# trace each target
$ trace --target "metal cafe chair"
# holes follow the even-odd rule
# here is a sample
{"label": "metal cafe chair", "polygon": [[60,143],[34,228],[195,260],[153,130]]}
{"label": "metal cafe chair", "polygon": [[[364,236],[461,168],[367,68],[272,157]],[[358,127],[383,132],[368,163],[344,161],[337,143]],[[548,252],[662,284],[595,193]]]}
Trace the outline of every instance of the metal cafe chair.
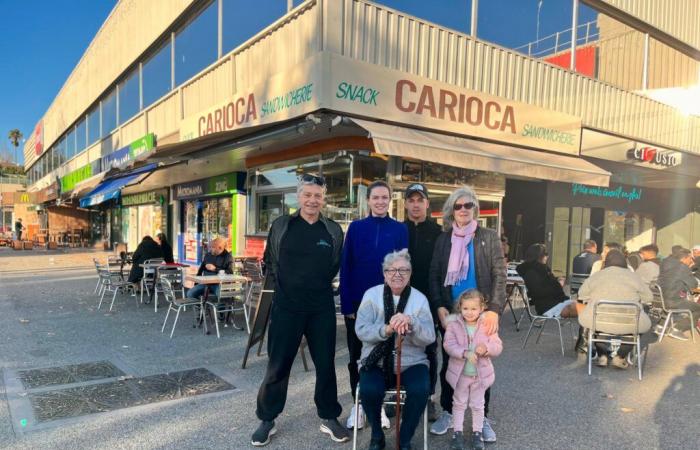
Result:
{"label": "metal cafe chair", "polygon": [[[100,270],[102,281],[102,290],[97,310],[100,310],[104,297],[107,292],[113,292],[112,299],[109,310],[112,311],[117,294],[124,291],[131,286],[131,283],[122,279],[120,272],[114,272],[107,266],[102,266]],[[136,303],[138,307],[138,301]]]}
{"label": "metal cafe chair", "polygon": [[[423,449],[428,450],[428,402],[426,405],[423,416],[423,422],[424,440]],[[397,393],[396,389],[386,389],[383,405],[395,405]],[[360,387],[359,383],[357,384],[354,406],[356,417],[358,416],[359,411]],[[353,428],[353,450],[357,450],[357,434],[358,430],[357,425],[360,421],[356,419]],[[402,389],[398,391],[401,406],[405,404],[406,394],[406,390]]]}
{"label": "metal cafe chair", "polygon": [[172,266],[174,267],[157,267],[156,270],[154,292],[154,311],[157,312],[158,308],[158,294],[163,292],[163,289],[161,279],[166,278],[170,280],[173,291],[180,294],[180,297],[185,297],[184,276],[185,275],[182,267]]}
{"label": "metal cafe chair", "polygon": [[561,326],[561,322],[565,321],[569,323],[572,335],[576,340],[572,321],[558,316],[546,316],[537,314],[527,295],[527,289],[525,288],[520,290],[523,297],[524,307],[524,311],[530,320],[531,321],[529,329],[522,346],[522,349],[524,349],[534,326],[539,326],[540,330],[535,343],[538,344],[544,329],[547,322],[556,322],[558,328],[562,355],[563,357],[565,354],[563,338]]}
{"label": "metal cafe chair", "polygon": [[168,309],[161,331],[163,333],[168,320],[169,315],[171,311],[177,311],[170,335],[171,340],[180,314],[180,311],[188,306],[193,306],[192,310],[197,311],[194,307],[202,305],[199,299],[182,297],[184,298],[176,298],[171,282],[168,278],[164,278],[162,281],[163,296],[168,304]]}
{"label": "metal cafe chair", "polygon": [[570,290],[570,295],[572,296],[578,293],[578,291],[583,283],[589,278],[590,274],[586,274],[572,273],[570,276],[569,286]]}
{"label": "metal cafe chair", "polygon": [[654,296],[652,307],[660,307],[665,318],[662,330],[659,334],[658,343],[662,341],[666,334],[670,332],[674,324],[674,316],[682,316],[687,315],[691,323],[690,329],[693,343],[695,342],[695,325],[693,322],[693,318],[692,311],[688,309],[678,308],[667,308],[661,287],[656,283],[652,283],[650,287]]}
{"label": "metal cafe chair", "polygon": [[[238,281],[222,281],[219,285],[219,292],[217,297],[210,296],[210,300],[207,301],[205,305],[211,308],[212,315],[216,326],[217,338],[220,338],[218,314],[226,314],[225,321],[228,314],[235,314],[235,312],[243,311],[246,324],[246,328],[248,328],[249,320],[249,312],[246,304],[247,294],[246,283]],[[237,329],[243,329],[236,326],[234,321],[235,317],[231,317],[232,321],[233,327]],[[235,304],[239,302],[239,307]]]}
{"label": "metal cafe chair", "polygon": [[[639,322],[642,309],[641,304],[626,302],[601,300],[595,303],[593,311],[593,321],[588,336],[588,375],[591,375],[593,347],[595,342],[609,343],[611,345],[618,345],[627,344],[635,346],[633,350],[628,357],[629,362],[634,363],[636,358],[636,363],[638,367],[638,379],[642,381],[642,366],[643,362],[641,350],[641,342],[639,330]],[[606,325],[611,326],[630,325],[634,325],[635,332],[633,334],[620,336],[611,334],[601,330],[607,329]]]}
{"label": "metal cafe chair", "polygon": [[96,258],[93,258],[93,263],[94,263],[97,275],[98,276],[96,285],[93,293],[101,296],[103,277],[102,279],[101,272],[101,268],[103,267]]}
{"label": "metal cafe chair", "polygon": [[[141,279],[140,286],[141,290],[140,299],[141,303],[143,303],[143,295],[144,289],[150,298],[150,289],[153,288],[156,280],[156,267],[143,267],[143,276]],[[151,264],[162,263],[164,260],[160,258],[147,259],[149,260],[144,261],[144,265]]]}

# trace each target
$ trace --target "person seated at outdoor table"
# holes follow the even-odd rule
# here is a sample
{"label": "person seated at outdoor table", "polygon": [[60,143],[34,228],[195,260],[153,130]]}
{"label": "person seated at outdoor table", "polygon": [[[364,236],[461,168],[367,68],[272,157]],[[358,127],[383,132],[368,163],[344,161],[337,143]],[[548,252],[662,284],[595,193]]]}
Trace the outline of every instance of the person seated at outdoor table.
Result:
{"label": "person seated at outdoor table", "polygon": [[[427,298],[419,291],[409,286],[412,271],[408,249],[386,254],[383,263],[384,284],[372,287],[365,292],[356,317],[355,331],[362,344],[360,364],[360,398],[372,430],[369,450],[377,450],[385,448],[385,440],[381,422],[381,408],[387,389],[396,389],[396,373],[400,369],[402,386],[406,391],[406,400],[403,406],[400,428],[400,449],[408,449],[417,426],[425,409],[430,391],[430,380],[426,347],[435,341],[435,327]],[[403,335],[400,368],[394,358],[397,334]]]}
{"label": "person seated at outdoor table", "polygon": [[601,256],[597,254],[597,243],[593,240],[586,240],[584,243],[582,252],[573,258],[572,265],[572,273],[580,275],[589,275],[595,262],[600,260]]}
{"label": "person seated at outdoor table", "polygon": [[608,242],[604,244],[600,259],[594,263],[591,269],[591,275],[603,269],[604,267],[604,261],[606,257],[608,252],[613,249],[621,252],[624,254],[623,246],[618,243],[614,242]]}
{"label": "person seated at outdoor table", "polygon": [[[663,259],[661,264],[658,282],[663,294],[666,308],[671,309],[691,310],[692,317],[692,326],[687,314],[682,316],[676,314],[674,325],[668,336],[679,340],[687,340],[686,332],[700,320],[700,303],[694,302],[693,293],[698,286],[698,279],[692,274],[691,267],[695,264],[691,251],[682,247],[675,249],[671,256]],[[658,334],[662,327],[660,323],[653,331]]]}
{"label": "person seated at outdoor table", "polygon": [[[209,252],[205,255],[201,264],[197,272],[197,276],[205,275],[217,275],[221,270],[228,274],[233,274],[233,256],[225,248],[226,241],[221,238],[216,238],[211,242]],[[204,293],[206,289],[206,284],[197,284],[187,291],[187,298],[200,298]],[[210,287],[211,294],[218,296],[219,289],[219,285],[217,284]]]}
{"label": "person seated at outdoor table", "polygon": [[162,250],[164,262],[170,264],[174,263],[173,250],[166,237],[164,233],[158,233],[155,240],[160,246]]}
{"label": "person seated at outdoor table", "polygon": [[145,235],[132,256],[132,265],[129,276],[128,281],[132,283],[138,283],[143,278],[144,270],[141,266],[144,262],[150,259],[159,258],[163,257],[162,249],[151,236]]}
{"label": "person seated at outdoor table", "polygon": [[516,270],[524,281],[530,301],[534,306],[537,314],[552,317],[577,317],[577,304],[569,298],[563,290],[563,280],[556,278],[547,264],[548,255],[545,245],[537,243],[530,245],[525,254],[525,261],[517,266]]}
{"label": "person seated at outdoor table", "polygon": [[[578,293],[578,299],[587,304],[579,316],[579,324],[586,329],[590,329],[593,324],[593,317],[595,306],[598,302],[606,300],[619,302],[648,304],[652,302],[653,295],[648,286],[637,273],[630,271],[627,266],[627,262],[623,253],[617,250],[610,250],[607,254],[604,263],[605,268],[594,274],[583,283]],[[609,361],[614,367],[625,369],[629,366],[626,357],[633,348],[632,344],[622,344],[615,354],[611,355],[610,349],[607,343],[595,343],[596,351],[598,356],[596,362],[597,366],[607,366]],[[596,325],[596,330],[618,336],[629,335],[635,333],[635,325],[620,323],[619,325],[607,323],[612,318],[606,318],[606,323],[602,325]],[[650,319],[642,309],[639,319],[639,335],[648,332],[651,326]]]}
{"label": "person seated at outdoor table", "polygon": [[644,246],[639,249],[639,254],[643,261],[637,268],[635,271],[646,285],[649,285],[657,280],[659,275],[661,262],[658,256],[659,248],[654,244],[650,244]]}

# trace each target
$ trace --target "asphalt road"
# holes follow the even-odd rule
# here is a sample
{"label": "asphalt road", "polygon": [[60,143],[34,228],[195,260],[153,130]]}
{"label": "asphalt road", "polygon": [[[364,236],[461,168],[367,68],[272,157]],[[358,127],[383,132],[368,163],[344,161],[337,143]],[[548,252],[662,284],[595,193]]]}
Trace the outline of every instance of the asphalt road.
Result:
{"label": "asphalt road", "polygon": [[[250,448],[250,435],[258,423],[254,413],[258,385],[263,376],[266,360],[253,355],[246,370],[240,368],[247,335],[227,327],[219,340],[191,327],[192,313],[184,314],[172,340],[159,331],[166,311],[154,312],[152,307],[136,306],[131,298],[118,298],[115,312],[96,311],[97,301],[92,293],[95,279],[91,271],[74,270],[38,273],[0,273],[0,366],[4,371],[55,366],[102,360],[117,360],[138,376],[202,367],[224,374],[238,389],[224,394],[149,405],[89,416],[39,430],[21,429],[18,417],[12,417],[6,399],[4,382],[0,379],[0,447],[10,449],[81,449]],[[539,344],[529,343],[525,350],[520,350],[524,332],[515,332],[511,317],[503,316],[501,336],[506,350],[495,362],[497,380],[492,391],[491,414],[499,440],[488,449],[661,449],[699,448],[698,419],[700,415],[700,343],[667,341],[649,346],[643,382],[638,382],[634,370],[594,369],[592,377],[587,375],[584,358],[572,353],[573,341],[567,343],[567,356],[561,357],[554,329],[546,330]],[[351,444],[335,444],[319,432],[313,399],[314,373],[305,373],[299,358],[294,366],[286,409],[277,422],[278,432],[268,449],[351,449]],[[336,365],[344,422],[351,405],[343,324],[339,320]],[[449,448],[449,436],[429,438],[429,448]],[[359,448],[366,448],[369,432],[362,431]],[[423,448],[420,431],[413,440],[414,448]]]}

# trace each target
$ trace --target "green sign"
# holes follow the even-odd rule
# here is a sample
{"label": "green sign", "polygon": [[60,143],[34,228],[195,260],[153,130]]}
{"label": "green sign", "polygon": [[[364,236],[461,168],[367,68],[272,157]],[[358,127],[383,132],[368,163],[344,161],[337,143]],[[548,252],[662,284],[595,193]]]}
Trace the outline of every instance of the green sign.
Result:
{"label": "green sign", "polygon": [[122,206],[126,207],[131,206],[149,204],[157,204],[162,206],[166,200],[166,192],[163,190],[154,190],[156,191],[151,191],[127,195],[122,196],[121,202]]}
{"label": "green sign", "polygon": [[630,189],[624,189],[622,186],[606,188],[604,187],[590,186],[574,183],[572,186],[572,195],[575,196],[579,195],[603,198],[610,198],[626,200],[629,204],[635,201],[641,200],[643,191],[641,188],[633,187]]}
{"label": "green sign", "polygon": [[61,192],[66,192],[74,189],[75,185],[80,182],[89,178],[93,175],[92,167],[91,163],[80,168],[75,170],[60,178]]}
{"label": "green sign", "polygon": [[129,146],[130,147],[129,151],[130,159],[133,159],[139,155],[143,153],[147,152],[151,150],[155,147],[155,135],[152,133],[150,133],[132,142]]}
{"label": "green sign", "polygon": [[237,180],[236,173],[231,173],[229,174],[213,177],[208,180],[208,184],[206,194],[209,195],[215,195],[229,193],[235,193],[237,190]]}

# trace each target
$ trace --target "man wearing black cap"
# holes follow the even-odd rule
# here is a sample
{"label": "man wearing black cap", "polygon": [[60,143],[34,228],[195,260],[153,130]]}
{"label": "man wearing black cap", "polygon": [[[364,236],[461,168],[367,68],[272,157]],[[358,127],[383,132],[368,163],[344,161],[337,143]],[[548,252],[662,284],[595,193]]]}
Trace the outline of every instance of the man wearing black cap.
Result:
{"label": "man wearing black cap", "polygon": [[[429,270],[437,237],[441,234],[441,227],[428,216],[429,208],[429,194],[427,189],[423,184],[413,183],[408,186],[405,193],[406,218],[404,222],[408,228],[409,238],[409,253],[411,257],[411,263],[413,270],[411,276],[411,287],[417,289],[427,297],[429,296]],[[426,348],[429,366],[431,388],[430,395],[434,394],[437,381],[438,366],[437,361],[437,341]],[[436,417],[435,407],[432,398],[428,404],[430,420],[434,421]],[[437,316],[433,319],[437,324]]]}

